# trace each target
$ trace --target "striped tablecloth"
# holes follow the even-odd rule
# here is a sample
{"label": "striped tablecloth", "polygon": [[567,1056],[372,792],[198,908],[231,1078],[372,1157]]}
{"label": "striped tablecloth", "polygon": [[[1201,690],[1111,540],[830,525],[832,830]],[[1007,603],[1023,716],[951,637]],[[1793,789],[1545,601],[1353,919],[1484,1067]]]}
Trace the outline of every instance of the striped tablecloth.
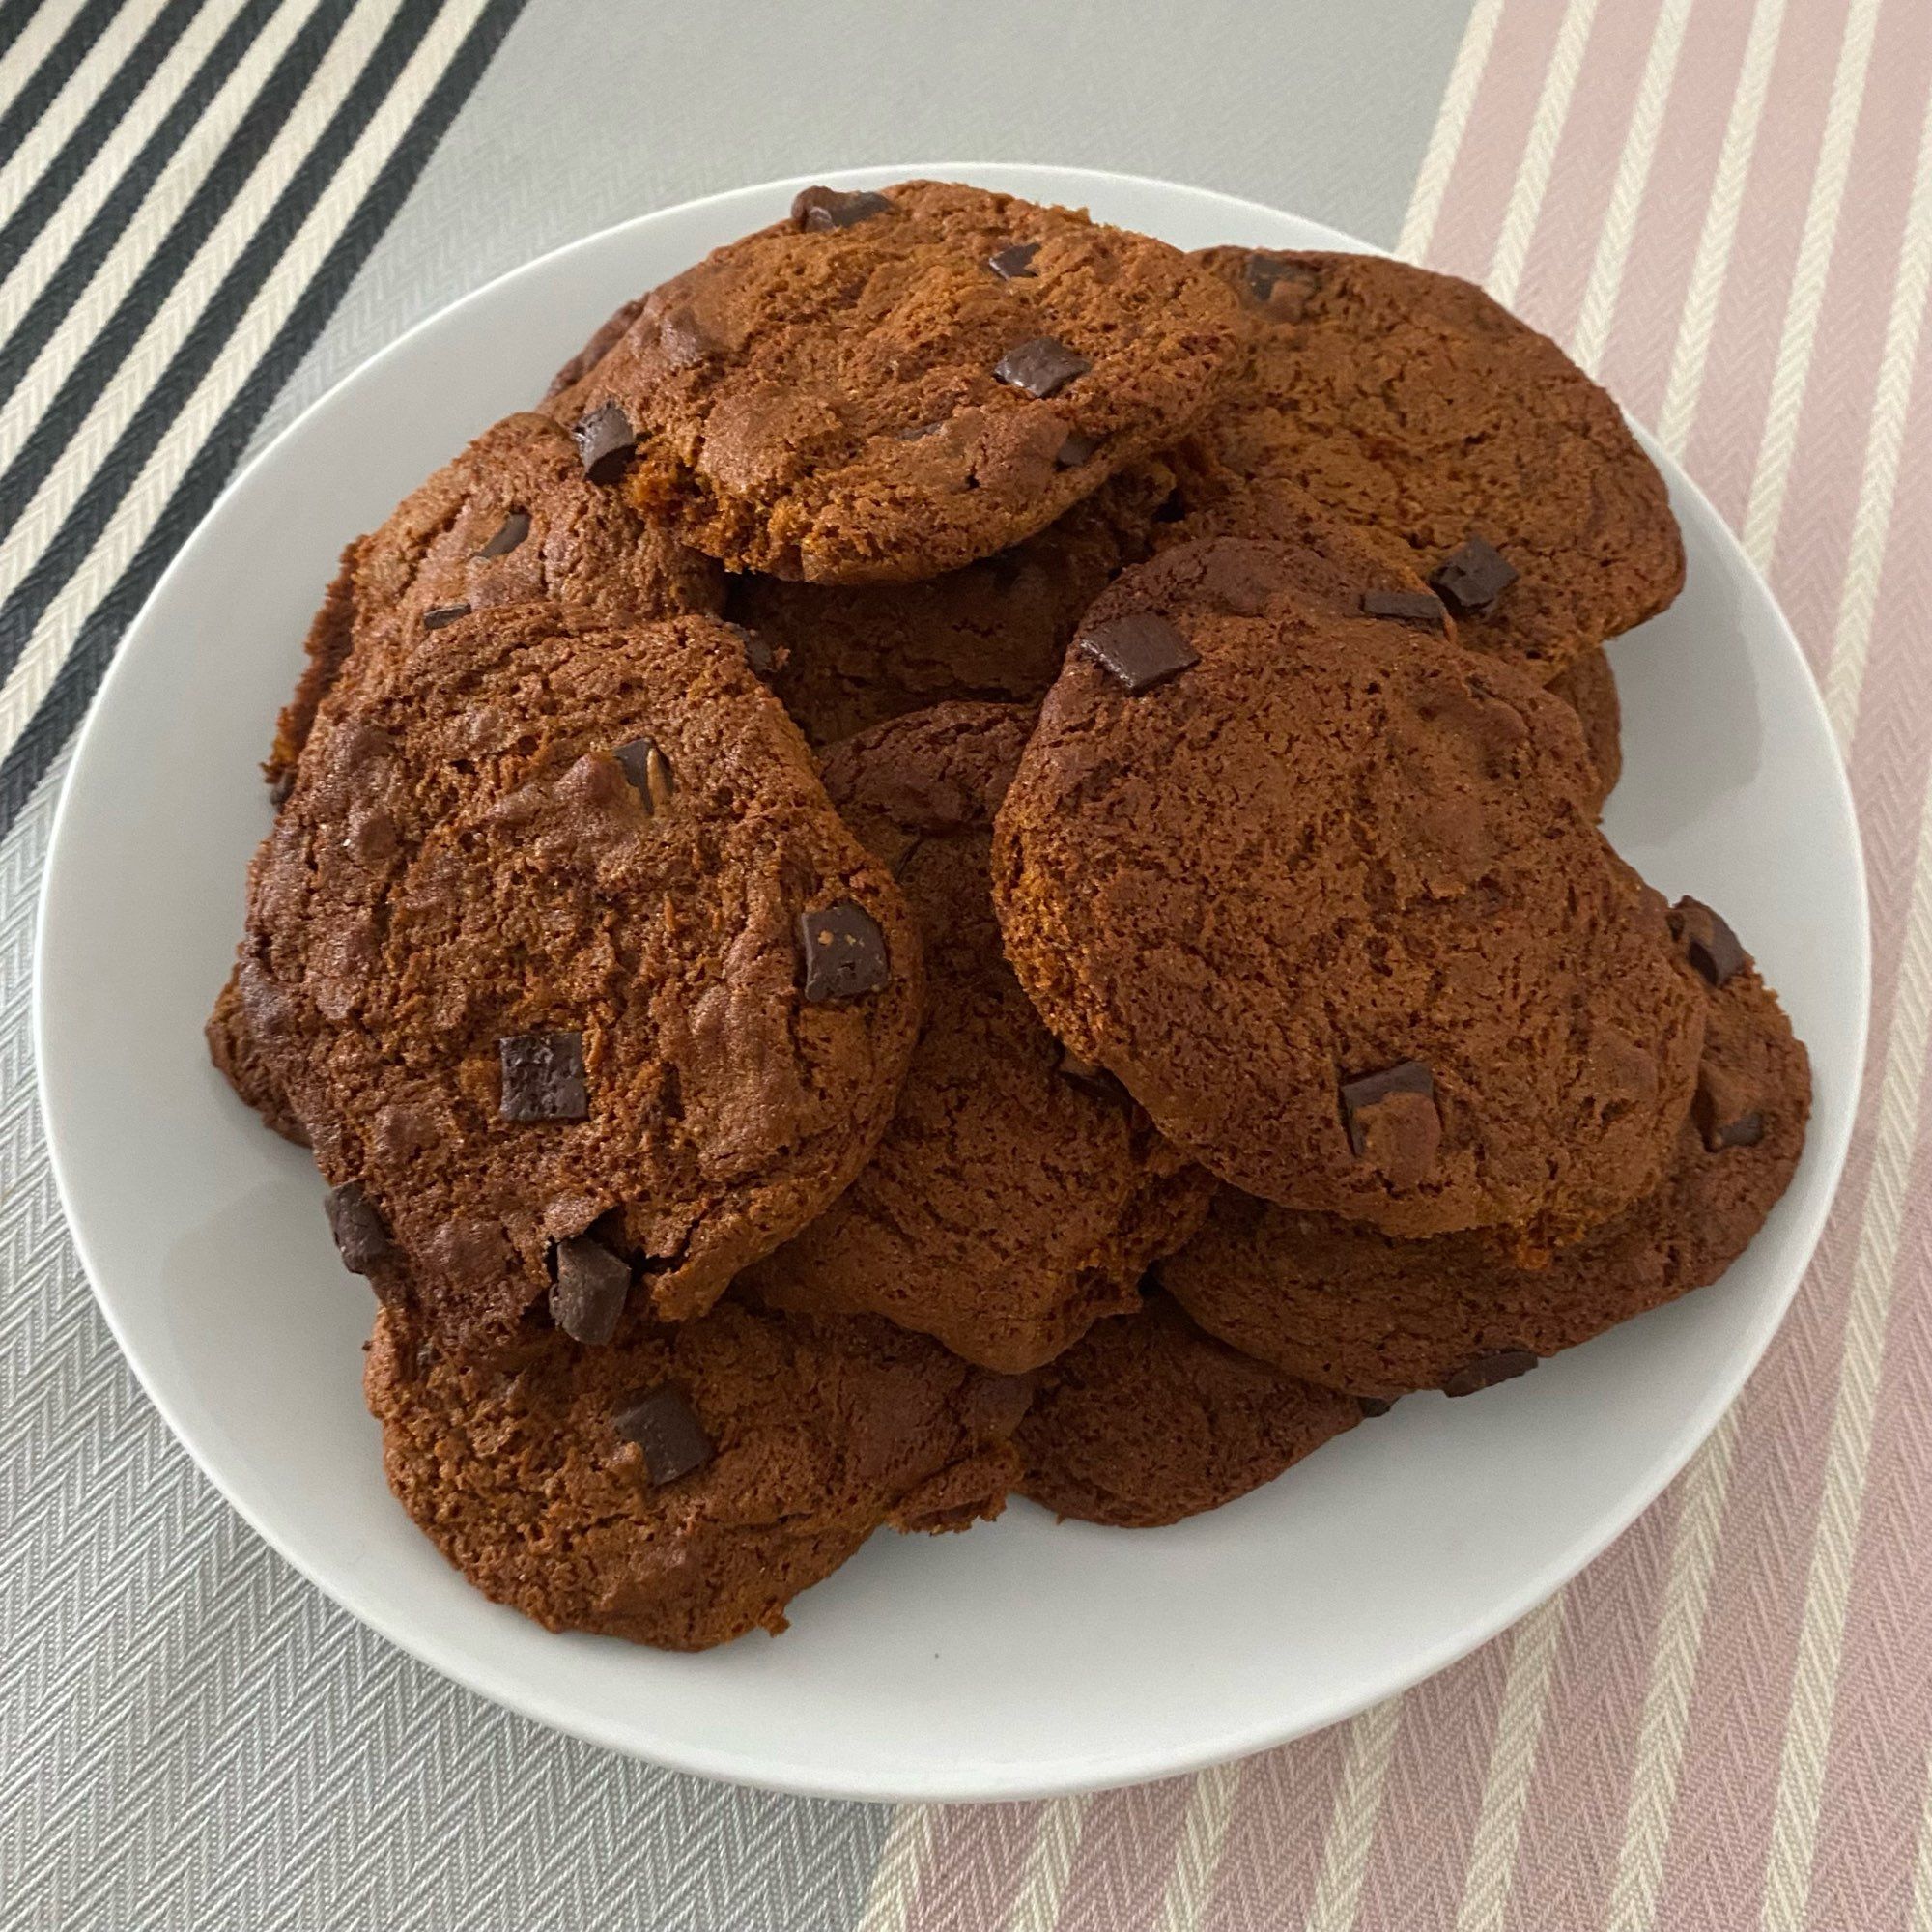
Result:
{"label": "striped tablecloth", "polygon": [[[1349,17],[1413,9],[1414,29],[1353,60],[1363,180],[1392,154],[1421,155],[1397,245],[1486,285],[1572,347],[1690,469],[1771,580],[1808,651],[1850,762],[1871,867],[1878,982],[1865,1100],[1841,1198],[1794,1314],[1734,1412],[1662,1502],[1565,1592],[1462,1665],[1331,1732],[1188,1780],[1037,1805],[895,1810],[785,1801],[676,1778],[545,1734],[435,1679],[344,1619],[254,1542],[195,1477],[118,1364],[63,1237],[33,1115],[24,1018],[32,899],[65,744],[144,592],[256,435],[328,373],[380,339],[382,246],[452,123],[478,193],[491,186],[492,126],[464,134],[471,90],[553,119],[572,180],[650,125],[587,126],[555,90],[512,84],[590,21],[638,66],[595,85],[646,91],[655,37],[687,32],[678,11],[582,1],[360,0],[0,0],[0,1927],[865,1927],[867,1932],[1183,1932],[1183,1928],[1520,1932],[1932,1928],[1932,1134],[1922,1132],[1932,999],[1932,380],[1923,324],[1932,273],[1932,9],[1925,0],[1474,0],[1442,72],[1425,65],[1434,0],[1376,0]],[[1118,103],[1158,84],[1202,114],[1238,84],[1220,185],[1289,199],[1273,163],[1294,143],[1255,110],[1319,22],[1209,5],[1217,32],[1158,38],[1153,0],[1093,16],[1067,0],[1066,32],[1108,37],[1110,123],[1066,113],[1084,159],[1153,165]],[[842,53],[891,30],[859,0],[741,6],[733,30]],[[924,145],[1040,158],[1047,118],[950,109],[938,89],[913,112]],[[1026,16],[987,0],[973,30],[1020,37]],[[1419,86],[1433,120],[1402,127]]]}

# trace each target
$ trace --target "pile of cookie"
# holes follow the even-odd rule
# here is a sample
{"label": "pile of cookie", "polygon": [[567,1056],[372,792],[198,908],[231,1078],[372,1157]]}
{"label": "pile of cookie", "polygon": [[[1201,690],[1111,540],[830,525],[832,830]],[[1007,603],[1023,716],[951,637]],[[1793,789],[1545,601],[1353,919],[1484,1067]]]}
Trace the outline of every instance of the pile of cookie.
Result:
{"label": "pile of cookie", "polygon": [[779,224],[731,244],[611,317],[532,410],[497,423],[343,554],[267,763],[276,814],[250,873],[244,940],[208,1030],[215,1064],[272,1127],[313,1149],[341,1258],[380,1297],[365,1380],[396,1496],[473,1583],[544,1623],[695,1649],[765,1626],[879,1528],[961,1529],[1018,1494],[1107,1525],[1163,1524],[1236,1498],[1411,1390],[1468,1395],[1722,1273],[1793,1174],[1809,1105],[1806,1058],[1743,946],[1717,911],[1647,888],[1598,830],[1619,759],[1615,688],[1601,646],[1670,602],[1685,565],[1663,486],[1609,400],[1554,348],[1469,285],[1378,258],[1171,246],[970,185],[912,182],[878,193],[809,189]]}

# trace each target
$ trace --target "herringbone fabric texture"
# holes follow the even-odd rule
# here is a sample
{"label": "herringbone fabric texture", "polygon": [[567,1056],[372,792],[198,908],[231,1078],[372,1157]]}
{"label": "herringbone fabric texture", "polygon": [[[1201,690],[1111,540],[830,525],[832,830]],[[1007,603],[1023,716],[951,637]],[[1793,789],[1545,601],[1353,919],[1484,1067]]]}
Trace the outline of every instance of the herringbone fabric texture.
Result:
{"label": "herringbone fabric texture", "polygon": [[1808,652],[1853,771],[1874,895],[1877,1005],[1860,1125],[1840,1201],[1797,1307],[1746,1395],[1686,1474],[1616,1547],[1553,1601],[1463,1664],[1337,1730],[1194,1781],[1052,1806],[902,1813],[863,1922],[872,1932],[1002,1925],[1075,1932],[1298,1927],[1314,1932],[1868,1932],[1932,1924],[1932,1137],[1925,1121],[1932,1001],[1932,386],[1924,321],[1932,265],[1932,13],[1911,0],[1477,0],[1411,202],[1402,251],[1478,280],[1574,349],[1690,468],[1771,580]]}
{"label": "herringbone fabric texture", "polygon": [[[667,1776],[538,1730],[436,1679],[326,1605],[211,1495],[133,1384],[96,1315],[61,1225],[31,1098],[27,978],[32,908],[66,743],[107,657],[156,575],[247,447],[416,307],[357,280],[519,10],[511,0],[15,0],[0,12],[0,1928],[705,1928],[980,1932],[1402,1928],[1402,1932],[1856,1932],[1932,1927],[1932,1142],[1923,1128],[1932,1037],[1932,19],[1922,0],[1475,0],[1412,194],[1403,250],[1482,280],[1572,346],[1690,469],[1767,571],[1811,657],[1850,760],[1872,869],[1878,983],[1866,1098],[1843,1195],[1794,1316],[1736,1410],[1668,1495],[1562,1596],[1454,1670],[1330,1733],[1196,1778],[1045,1805],[883,1810],[768,1798]],[[1014,127],[1001,151],[1024,158],[1054,145],[1039,127]],[[1190,113],[1217,90],[1190,70]]]}

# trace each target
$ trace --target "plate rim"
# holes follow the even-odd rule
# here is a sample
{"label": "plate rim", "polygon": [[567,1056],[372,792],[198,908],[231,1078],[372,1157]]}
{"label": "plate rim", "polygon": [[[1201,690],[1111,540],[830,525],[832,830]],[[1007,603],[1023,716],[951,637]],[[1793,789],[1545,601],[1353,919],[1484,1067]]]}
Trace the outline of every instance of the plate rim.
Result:
{"label": "plate rim", "polygon": [[[1867,1070],[1871,1018],[1870,895],[1862,837],[1848,772],[1813,670],[1774,592],[1708,497],[1640,424],[1630,425],[1675,495],[1690,502],[1761,593],[1784,649],[1803,670],[1805,698],[1832,755],[1834,813],[1849,843],[1858,918],[1847,977],[1857,989],[1849,1098],[1835,1144],[1814,1150],[1825,1170],[1793,1242],[1804,1258],[1723,1376],[1716,1377],[1667,1450],[1619,1506],[1583,1527],[1514,1592],[1364,1691],[1357,1684],[1287,1722],[1263,1720],[1179,1749],[1144,1747],[1007,1766],[990,1760],[880,1777],[827,1772],[812,1761],[695,1747],[645,1747],[622,1720],[554,1701],[541,1684],[438,1646],[434,1626],[388,1613],[296,1553],[264,1515],[226,1482],[212,1454],[164,1393],[156,1367],[132,1345],[98,1277],[71,1198],[60,1119],[48,1072],[48,919],[89,746],[129,653],[118,647],[76,732],[55,807],[35,902],[30,1037],[43,1134],[63,1216],[98,1309],[137,1381],[195,1467],[252,1531],[334,1605],[442,1677],[549,1728],[675,1772],[793,1796],[867,1802],[1018,1802],[1143,1783],[1246,1757],[1326,1728],[1432,1677],[1523,1619],[1578,1575],[1645,1513],[1709,1438],[1767,1351],[1807,1273],[1840,1187]],[[1214,200],[1230,213],[1297,221],[1338,251],[1381,255],[1392,253],[1327,224],[1258,199],[1160,177],[1047,162],[937,161],[839,167],[740,185],[653,209],[569,241],[506,270],[425,315],[345,373],[247,459],[181,545],[124,634],[124,644],[192,559],[207,528],[275,453],[350,387],[454,312],[488,299],[502,284],[542,273],[561,259],[664,218],[811,185],[868,186],[912,179],[1036,175],[1046,181],[1172,192]]]}

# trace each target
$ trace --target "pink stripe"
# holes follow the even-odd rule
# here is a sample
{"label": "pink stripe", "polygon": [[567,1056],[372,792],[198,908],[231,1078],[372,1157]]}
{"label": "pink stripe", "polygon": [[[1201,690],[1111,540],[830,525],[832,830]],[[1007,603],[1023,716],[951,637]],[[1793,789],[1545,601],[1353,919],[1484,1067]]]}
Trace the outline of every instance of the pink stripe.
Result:
{"label": "pink stripe", "polygon": [[1643,423],[1655,423],[1663,399],[1675,339],[1739,74],[1751,11],[1748,5],[1695,5],[1690,13],[1646,192],[1642,201],[1603,365],[1602,378],[1631,414]]}
{"label": "pink stripe", "polygon": [[1597,1926],[1605,1917],[1628,1813],[1631,1776],[1656,1628],[1658,1601],[1677,1519],[1679,1491],[1674,1490],[1571,1587],[1545,1727],[1525,1816],[1508,1923],[1512,1932],[1550,1932],[1550,1928]]}
{"label": "pink stripe", "polygon": [[1593,22],[1581,71],[1560,138],[1552,173],[1513,303],[1519,313],[1557,340],[1567,342],[1575,327],[1593,260],[1597,237],[1603,228],[1660,8],[1656,0],[1620,0],[1620,4],[1601,7]]}
{"label": "pink stripe", "polygon": [[1499,1714],[1512,1640],[1506,1635],[1406,1694],[1389,1769],[1381,1815],[1367,1865],[1359,1922],[1363,1932],[1413,1932],[1420,1926],[1453,1925],[1462,1894]]}
{"label": "pink stripe", "polygon": [[1111,1794],[1096,1800],[1089,1813],[1075,1861],[1069,1873],[1055,1932],[1136,1932],[1154,1923],[1173,1869],[1179,1833],[1194,1785],[1193,1778],[1179,1778]]}
{"label": "pink stripe", "polygon": [[1558,5],[1510,5],[1502,15],[1476,96],[1462,148],[1456,158],[1428,252],[1432,266],[1479,281],[1486,275],[1535,112],[1562,12]]}
{"label": "pink stripe", "polygon": [[1324,1840],[1340,1785],[1349,1727],[1340,1725],[1253,1760],[1247,1766],[1223,1842],[1223,1856],[1203,1919],[1204,1932],[1258,1932],[1261,1927],[1303,1925],[1312,1905]]}
{"label": "pink stripe", "polygon": [[1773,585],[1821,674],[1828,663],[1864,455],[1864,449],[1918,150],[1920,111],[1932,80],[1932,33],[1927,32],[1923,0],[1892,0],[1880,17],[1839,226],[1836,233],[1773,572]]}
{"label": "pink stripe", "polygon": [[939,1813],[934,1846],[908,1919],[921,1932],[987,1932],[1007,1918],[1034,1843],[1040,1804],[991,1804],[947,1807]]}
{"label": "pink stripe", "polygon": [[[1805,1586],[1818,1484],[1841,1353],[1841,1328],[1853,1253],[1870,1183],[1872,1111],[1868,1104],[1826,1244],[1795,1314],[1751,1390],[1707,1647],[1709,1665],[1698,1690],[1667,1899],[1693,1925],[1700,1910],[1759,1881],[1789,1697],[1789,1675]],[[1793,506],[1827,503],[1856,491],[1876,360],[1903,221],[1894,178],[1901,168],[1896,123],[1915,128],[1928,74],[1893,38],[1894,14],[1874,65],[1847,193],[1845,234],[1870,224],[1880,237],[1838,247],[1826,335],[1839,366],[1801,423],[1805,497],[1794,478]],[[1874,639],[1869,687],[1853,746],[1853,786],[1867,827],[1874,887],[1877,1030],[1867,1093],[1881,1071],[1916,848],[1917,802],[1924,787],[1927,696],[1922,655],[1908,626],[1888,621]],[[1827,656],[1842,573],[1843,534],[1832,582],[1798,542],[1799,564],[1776,570],[1793,617],[1816,661]],[[1896,507],[1896,530],[1906,531],[1932,499],[1909,487]],[[1825,426],[1850,396],[1863,399],[1855,437]],[[1912,413],[1924,436],[1920,391]],[[1815,452],[1835,444],[1835,468]]]}
{"label": "pink stripe", "polygon": [[1921,1134],[1913,1172],[1908,1230],[1899,1257],[1899,1295],[1880,1387],[1878,1413],[1815,1857],[1810,1922],[1818,1928],[1853,1924],[1867,1932],[1907,1927],[1913,1868],[1932,1721],[1932,1582],[1927,1557],[1932,1546],[1932,1229],[1924,1206],[1932,1181],[1932,1137]]}
{"label": "pink stripe", "polygon": [[[1882,1378],[1819,1839],[1817,1923],[1903,1924],[1903,1894],[1932,1719],[1932,1595],[1925,1567],[1932,1548],[1932,1271],[1925,1191],[1932,1183],[1932,1122],[1920,1121],[1899,1257],[1891,1332]],[[1867,840],[1888,1008],[1891,1004],[1932,738],[1932,681],[1926,675],[1923,640],[1932,629],[1932,557],[1922,537],[1932,516],[1932,337],[1923,345],[1907,420],[1893,531],[1876,614],[1877,639],[1853,755]],[[1843,1901],[1868,1893],[1870,1902],[1854,1918],[1842,1917]]]}
{"label": "pink stripe", "polygon": [[1734,527],[1742,524],[1765,416],[1776,354],[1844,25],[1844,0],[1789,0],[1707,362],[1698,420],[1687,453],[1687,467]]}

